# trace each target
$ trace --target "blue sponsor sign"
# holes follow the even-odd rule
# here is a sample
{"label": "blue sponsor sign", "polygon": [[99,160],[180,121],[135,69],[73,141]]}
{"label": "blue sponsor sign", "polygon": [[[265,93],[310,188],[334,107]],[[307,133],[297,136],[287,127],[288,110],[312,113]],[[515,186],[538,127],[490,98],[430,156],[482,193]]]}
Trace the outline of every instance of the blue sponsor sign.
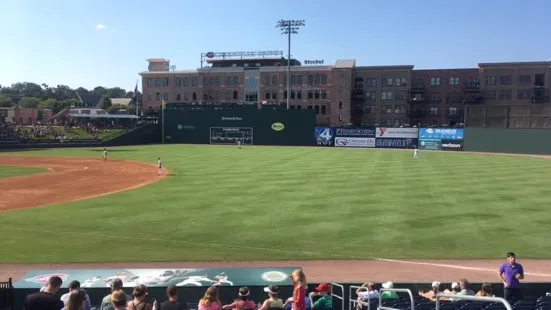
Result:
{"label": "blue sponsor sign", "polygon": [[316,144],[319,146],[333,146],[334,142],[335,134],[335,129],[330,127],[315,127],[315,134]]}
{"label": "blue sponsor sign", "polygon": [[376,148],[399,148],[403,149],[412,148],[417,145],[418,145],[418,139],[402,138],[376,138],[375,145],[376,143]]}
{"label": "blue sponsor sign", "polygon": [[464,140],[464,128],[421,128],[419,132],[419,138],[422,139],[447,140]]}
{"label": "blue sponsor sign", "polygon": [[348,137],[369,138],[374,138],[376,135],[376,128],[374,127],[359,127],[355,128],[335,128],[335,136],[338,137]]}

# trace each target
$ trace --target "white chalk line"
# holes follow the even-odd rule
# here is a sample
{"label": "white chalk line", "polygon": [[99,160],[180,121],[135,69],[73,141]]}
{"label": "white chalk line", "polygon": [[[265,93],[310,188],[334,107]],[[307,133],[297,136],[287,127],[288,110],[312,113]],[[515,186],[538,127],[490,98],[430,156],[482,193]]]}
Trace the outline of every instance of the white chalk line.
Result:
{"label": "white chalk line", "polygon": [[[374,258],[374,260],[379,261],[394,263],[404,264],[419,265],[436,267],[447,268],[457,269],[464,270],[481,271],[486,272],[493,272],[497,274],[497,269],[484,268],[478,267],[472,267],[457,265],[446,264],[434,263],[414,261],[400,260],[390,259],[378,258]],[[525,276],[526,275],[541,277],[551,277],[551,274],[534,273],[530,272],[525,272]]]}

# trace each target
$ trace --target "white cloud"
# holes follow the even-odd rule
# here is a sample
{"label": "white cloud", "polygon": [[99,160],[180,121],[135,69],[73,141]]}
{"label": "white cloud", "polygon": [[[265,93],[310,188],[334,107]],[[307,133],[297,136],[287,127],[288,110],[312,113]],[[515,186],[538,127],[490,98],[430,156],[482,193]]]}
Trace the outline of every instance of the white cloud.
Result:
{"label": "white cloud", "polygon": [[107,30],[109,28],[106,25],[102,24],[97,24],[96,26],[96,30],[103,31],[103,30]]}

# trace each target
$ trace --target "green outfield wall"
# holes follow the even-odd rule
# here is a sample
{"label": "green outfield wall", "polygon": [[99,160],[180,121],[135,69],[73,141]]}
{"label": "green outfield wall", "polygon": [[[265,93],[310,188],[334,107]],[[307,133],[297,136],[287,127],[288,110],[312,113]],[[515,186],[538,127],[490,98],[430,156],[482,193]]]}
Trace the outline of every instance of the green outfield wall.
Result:
{"label": "green outfield wall", "polygon": [[551,130],[547,129],[514,129],[492,128],[465,128],[464,150],[474,152],[518,153],[519,154],[531,154],[546,155],[551,154]]}

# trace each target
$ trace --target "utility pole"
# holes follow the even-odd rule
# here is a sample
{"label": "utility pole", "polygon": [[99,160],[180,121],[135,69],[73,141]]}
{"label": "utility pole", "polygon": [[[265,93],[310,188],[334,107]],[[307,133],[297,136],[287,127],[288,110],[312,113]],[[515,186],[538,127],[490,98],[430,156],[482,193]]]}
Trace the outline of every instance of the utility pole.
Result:
{"label": "utility pole", "polygon": [[292,34],[298,34],[298,30],[305,25],[305,20],[282,20],[277,21],[276,28],[280,29],[282,35],[288,35],[288,46],[287,69],[287,77],[286,86],[287,92],[286,105],[287,109],[290,109],[290,98],[291,92],[290,85],[291,75],[290,71],[291,65],[291,38]]}

